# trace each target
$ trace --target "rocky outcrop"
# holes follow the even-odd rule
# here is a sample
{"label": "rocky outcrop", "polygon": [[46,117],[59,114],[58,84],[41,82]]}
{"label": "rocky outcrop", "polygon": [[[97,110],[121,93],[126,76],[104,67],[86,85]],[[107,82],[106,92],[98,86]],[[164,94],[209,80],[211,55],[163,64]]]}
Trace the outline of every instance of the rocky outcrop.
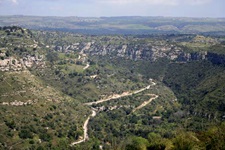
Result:
{"label": "rocky outcrop", "polygon": [[92,43],[80,44],[84,46],[80,49],[80,54],[92,55],[102,55],[102,56],[106,55],[110,55],[113,57],[123,57],[128,59],[137,60],[146,60],[155,61],[160,58],[167,58],[171,60],[172,61],[182,62],[186,62],[196,60],[202,60],[207,59],[207,52],[196,52],[188,53],[183,51],[180,47],[170,44],[161,43],[159,44],[149,43],[151,44],[120,44],[118,45],[114,44],[103,45],[99,43],[95,42],[94,44],[94,42]]}
{"label": "rocky outcrop", "polygon": [[45,62],[43,60],[44,57],[42,56],[33,56],[27,55],[29,56],[24,57],[21,59],[20,59],[13,57],[9,57],[2,60],[0,60],[0,71],[21,71],[26,69],[29,68],[33,67],[35,65],[39,67],[43,67],[45,66]]}
{"label": "rocky outcrop", "polygon": [[203,60],[207,59],[208,53],[206,52],[198,52],[188,53],[182,52],[177,56],[176,60],[180,62],[185,62],[199,60]]}
{"label": "rocky outcrop", "polygon": [[24,69],[25,68],[24,63],[19,60],[17,60],[17,59],[13,57],[10,57],[3,60],[0,60],[0,70],[3,71],[20,71]]}
{"label": "rocky outcrop", "polygon": [[13,106],[22,106],[31,105],[37,103],[37,100],[29,100],[25,102],[15,100],[14,102],[4,102],[0,104],[5,105],[7,105],[10,106],[8,105]]}
{"label": "rocky outcrop", "polygon": [[[184,63],[191,61],[206,60],[206,59],[214,63],[215,64],[225,64],[225,56],[223,55],[216,54],[205,51],[195,52],[186,52],[183,48],[178,46],[174,44],[170,44],[164,41],[157,41],[149,43],[145,42],[141,43],[135,41],[136,43],[131,42],[127,43],[128,42],[112,43],[109,39],[108,41],[104,41],[104,44],[100,42],[93,41],[91,42],[87,42],[75,43],[71,45],[57,46],[55,48],[56,51],[62,51],[67,52],[78,51],[79,53],[79,60],[83,60],[80,58],[87,58],[88,55],[92,56],[95,55],[99,55],[103,56],[108,55],[112,58],[115,57],[122,57],[127,59],[138,60],[142,60],[155,61],[159,59],[160,58],[167,58],[173,62]],[[85,59],[82,61],[84,62],[87,60]]]}

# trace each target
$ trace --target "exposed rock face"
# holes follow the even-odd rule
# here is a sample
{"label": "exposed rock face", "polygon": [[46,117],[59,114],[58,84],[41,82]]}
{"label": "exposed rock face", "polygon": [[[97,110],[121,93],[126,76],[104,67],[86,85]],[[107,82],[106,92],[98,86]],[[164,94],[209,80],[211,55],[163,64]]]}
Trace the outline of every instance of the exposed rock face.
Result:
{"label": "exposed rock face", "polygon": [[37,102],[37,100],[29,100],[25,102],[23,102],[15,100],[14,102],[3,102],[2,105],[6,105],[17,106],[22,106],[31,105]]}
{"label": "exposed rock face", "polygon": [[174,45],[168,44],[161,44],[157,45],[151,44],[142,44],[144,45],[139,44],[133,45],[135,44],[126,44],[116,45],[110,44],[106,45],[102,45],[99,43],[84,43],[82,48],[80,50],[80,54],[97,55],[102,55],[102,56],[106,55],[110,55],[113,57],[117,56],[118,57],[123,57],[128,59],[137,60],[146,60],[155,61],[160,58],[167,58],[173,61],[184,62],[186,62],[194,60],[202,60],[207,59],[207,52],[197,52],[189,53],[185,52],[179,47]]}
{"label": "exposed rock face", "polygon": [[28,68],[30,68],[34,65],[41,67],[44,67],[45,66],[45,62],[43,60],[43,56],[31,56],[29,55],[23,58],[24,59],[20,59],[18,60],[17,58],[13,57],[9,57],[4,59],[5,60],[0,60],[0,70],[3,71],[20,71],[24,70]]}
{"label": "exposed rock face", "polygon": [[176,60],[178,61],[185,62],[196,60],[203,60],[207,59],[207,52],[199,52],[187,53],[183,52],[179,54]]}
{"label": "exposed rock face", "polygon": [[10,70],[15,71],[19,71],[23,70],[25,66],[24,66],[23,62],[20,61],[13,57],[10,57],[3,60],[0,60],[0,70],[3,71],[12,71]]}
{"label": "exposed rock face", "polygon": [[138,44],[140,43],[133,44],[132,42],[128,43],[109,43],[111,42],[106,40],[104,44],[99,42],[90,42],[84,43],[86,42],[77,43],[70,45],[59,46],[55,46],[55,50],[60,51],[68,52],[73,51],[78,51],[80,55],[80,57],[84,58],[88,55],[100,55],[102,56],[109,55],[112,57],[122,57],[127,59],[138,60],[144,60],[155,61],[160,58],[167,58],[172,61],[177,62],[181,62],[183,63],[191,61],[204,60],[206,59],[213,62],[213,63],[218,64],[224,63],[225,65],[225,56],[212,53],[209,53],[205,51],[197,52],[186,52],[180,47],[173,44],[169,44],[165,42],[157,42],[147,43]]}

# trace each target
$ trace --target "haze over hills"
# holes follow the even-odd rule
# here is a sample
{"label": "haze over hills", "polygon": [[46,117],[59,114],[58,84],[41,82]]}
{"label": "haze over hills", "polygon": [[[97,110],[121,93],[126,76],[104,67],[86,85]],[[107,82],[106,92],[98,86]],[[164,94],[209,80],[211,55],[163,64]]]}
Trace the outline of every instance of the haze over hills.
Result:
{"label": "haze over hills", "polygon": [[139,16],[127,17],[49,17],[27,16],[23,16],[18,15],[14,16],[0,16],[0,26],[11,26],[13,25],[31,29],[40,30],[63,31],[71,32],[75,33],[92,34],[96,35],[101,34],[173,34],[217,34],[224,35],[225,27],[225,18],[199,18],[177,17],[143,17]]}
{"label": "haze over hills", "polygon": [[95,17],[104,16],[162,16],[185,17],[210,17],[217,18],[224,17],[225,12],[224,7],[225,4],[223,0],[160,0],[99,0],[81,0],[83,1],[75,0],[43,0],[39,1],[33,0],[0,0],[0,14],[5,15],[16,15],[21,14],[21,15],[44,16],[85,16],[89,17],[91,16]]}

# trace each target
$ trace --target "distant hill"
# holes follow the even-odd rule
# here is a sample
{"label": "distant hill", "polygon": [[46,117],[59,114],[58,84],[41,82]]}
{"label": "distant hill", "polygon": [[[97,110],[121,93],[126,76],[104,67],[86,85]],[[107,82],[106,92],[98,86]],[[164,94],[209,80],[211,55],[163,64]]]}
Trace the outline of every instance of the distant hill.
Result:
{"label": "distant hill", "polygon": [[48,30],[68,31],[71,32],[89,34],[157,34],[180,33],[194,33],[215,34],[213,33],[225,34],[225,18],[200,18],[170,17],[142,17],[138,16],[124,17],[78,17],[51,17],[29,16],[20,16],[0,16],[0,26],[10,26],[14,25],[23,27],[31,29]]}

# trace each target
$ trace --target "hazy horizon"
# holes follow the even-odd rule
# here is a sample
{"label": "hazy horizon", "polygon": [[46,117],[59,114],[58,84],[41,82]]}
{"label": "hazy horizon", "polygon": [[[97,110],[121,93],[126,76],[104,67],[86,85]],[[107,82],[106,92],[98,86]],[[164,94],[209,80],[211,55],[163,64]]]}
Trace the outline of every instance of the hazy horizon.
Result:
{"label": "hazy horizon", "polygon": [[85,0],[81,1],[77,0],[41,0],[37,1],[33,0],[0,0],[0,12],[1,16],[10,15],[38,16],[51,16],[70,17],[74,16],[81,17],[99,17],[136,16],[141,16],[146,17],[150,16],[155,17],[159,16],[164,17],[182,17],[205,18],[225,18],[225,8],[224,10],[225,2],[222,0],[188,0],[184,1],[180,0],[126,0]]}
{"label": "hazy horizon", "polygon": [[120,15],[116,16],[61,16],[57,15],[59,16],[53,15],[26,15],[20,14],[17,14],[13,15],[0,15],[1,16],[16,16],[31,17],[58,17],[67,18],[71,17],[86,18],[111,18],[116,17],[114,18],[119,17],[156,17],[169,18],[194,18],[198,19],[199,18],[199,19],[203,18],[218,19],[225,19],[225,15],[224,17],[193,17],[189,16],[190,17],[186,16],[188,17],[182,16],[146,16],[142,15],[142,16],[141,15],[139,16],[135,15],[137,16],[130,16],[126,15],[128,16],[123,15],[119,16]]}

